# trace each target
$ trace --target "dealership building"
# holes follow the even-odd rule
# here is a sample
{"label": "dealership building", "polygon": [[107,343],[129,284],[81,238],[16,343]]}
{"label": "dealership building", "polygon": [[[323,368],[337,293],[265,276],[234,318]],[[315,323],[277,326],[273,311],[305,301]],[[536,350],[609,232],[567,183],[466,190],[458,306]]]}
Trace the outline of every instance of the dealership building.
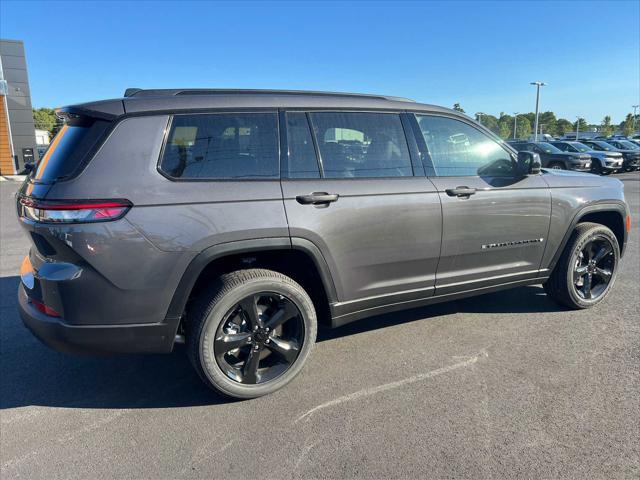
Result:
{"label": "dealership building", "polygon": [[0,175],[12,175],[22,172],[25,164],[37,160],[35,129],[34,125],[24,46],[22,41],[1,39],[0,44]]}

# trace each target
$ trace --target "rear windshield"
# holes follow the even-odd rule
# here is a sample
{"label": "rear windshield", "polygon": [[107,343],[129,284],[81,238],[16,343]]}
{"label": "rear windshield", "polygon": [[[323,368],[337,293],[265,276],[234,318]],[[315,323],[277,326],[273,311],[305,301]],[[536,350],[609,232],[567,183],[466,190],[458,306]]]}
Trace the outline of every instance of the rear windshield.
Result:
{"label": "rear windshield", "polygon": [[109,125],[109,122],[84,117],[75,119],[65,124],[51,142],[46,151],[31,174],[31,179],[40,182],[49,182],[72,176],[81,165],[87,154],[91,152]]}

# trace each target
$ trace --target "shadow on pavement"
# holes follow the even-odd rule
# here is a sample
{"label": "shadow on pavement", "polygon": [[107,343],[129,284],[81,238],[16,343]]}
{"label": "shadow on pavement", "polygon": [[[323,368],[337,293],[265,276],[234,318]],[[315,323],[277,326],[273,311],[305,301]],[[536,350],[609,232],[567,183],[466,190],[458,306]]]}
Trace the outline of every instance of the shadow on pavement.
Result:
{"label": "shadow on pavement", "polygon": [[[209,390],[201,381],[191,366],[181,345],[173,355],[136,355],[92,358],[58,353],[41,344],[22,324],[16,309],[16,294],[19,276],[0,278],[0,295],[2,314],[0,324],[0,410],[34,405],[71,408],[166,408],[220,404],[232,401]],[[321,328],[318,335],[319,342],[399,324],[462,312],[503,313],[521,313],[555,311],[559,308],[545,296],[541,287],[528,287],[371,318],[336,329]]]}

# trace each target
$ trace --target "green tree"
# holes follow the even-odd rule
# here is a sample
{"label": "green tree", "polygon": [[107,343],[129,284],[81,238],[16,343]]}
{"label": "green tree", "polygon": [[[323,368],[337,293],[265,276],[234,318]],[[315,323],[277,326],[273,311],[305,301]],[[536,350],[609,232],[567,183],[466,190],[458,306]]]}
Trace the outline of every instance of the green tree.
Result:
{"label": "green tree", "polygon": [[614,128],[611,122],[611,117],[609,116],[605,116],[602,121],[601,126],[600,132],[605,136],[609,136],[613,134],[614,132]]}
{"label": "green tree", "polygon": [[465,110],[461,107],[460,103],[455,103],[453,106],[453,110],[463,113],[465,113]]}
{"label": "green tree", "polygon": [[528,115],[519,115],[517,119],[516,136],[517,138],[524,139],[528,138],[532,132],[532,126],[527,116]]}
{"label": "green tree", "polygon": [[495,116],[487,114],[482,114],[480,118],[477,118],[480,116],[476,116],[476,120],[484,126],[493,132],[499,134],[498,120]]}
{"label": "green tree", "polygon": [[546,112],[541,112],[539,115],[539,124],[544,125],[544,131],[540,133],[543,133],[552,135],[556,135],[557,131],[557,120],[555,114],[552,112],[548,111]]}
{"label": "green tree", "polygon": [[37,109],[33,109],[33,117],[36,130],[37,129],[46,130],[53,136],[56,130],[56,125],[58,122],[58,120],[53,109],[47,108],[41,108]]}
{"label": "green tree", "polygon": [[499,136],[504,139],[507,139],[511,137],[513,133],[513,117],[503,112],[502,111],[498,120],[499,132]]}
{"label": "green tree", "polygon": [[[634,120],[633,116],[630,112],[626,117],[624,121],[620,123],[620,128],[623,134],[628,137],[635,135],[634,128]],[[639,125],[638,120],[636,117],[636,125]]]}
{"label": "green tree", "polygon": [[581,132],[590,131],[589,126],[585,119],[581,117],[573,124],[573,130],[574,132],[579,125],[579,131]]}
{"label": "green tree", "polygon": [[561,118],[556,121],[556,135],[563,135],[569,132],[573,132],[574,131],[574,127],[572,123],[565,119]]}
{"label": "green tree", "polygon": [[511,137],[512,129],[512,122],[511,122],[504,118],[504,115],[499,121],[499,136],[503,139],[507,139]]}

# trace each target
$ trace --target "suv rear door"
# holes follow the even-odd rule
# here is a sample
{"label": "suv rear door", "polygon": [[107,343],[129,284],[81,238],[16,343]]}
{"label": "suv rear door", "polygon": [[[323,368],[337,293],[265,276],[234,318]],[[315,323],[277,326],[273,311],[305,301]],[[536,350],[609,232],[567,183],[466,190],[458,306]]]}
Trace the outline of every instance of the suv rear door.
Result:
{"label": "suv rear door", "polygon": [[443,222],[443,238],[440,259],[436,277],[436,296],[530,278],[537,276],[545,245],[550,222],[551,200],[548,186],[540,175],[521,176],[517,173],[515,156],[500,141],[463,119],[433,114],[411,116],[428,175],[437,188],[442,202]]}
{"label": "suv rear door", "polygon": [[332,274],[339,302],[333,306],[334,318],[347,313],[373,308],[378,305],[422,299],[433,295],[441,238],[441,214],[440,201],[434,186],[425,178],[411,129],[401,113],[329,111],[315,112],[290,111],[281,114],[281,130],[287,132],[283,139],[282,186],[291,239],[301,238],[310,241],[320,249]]}

